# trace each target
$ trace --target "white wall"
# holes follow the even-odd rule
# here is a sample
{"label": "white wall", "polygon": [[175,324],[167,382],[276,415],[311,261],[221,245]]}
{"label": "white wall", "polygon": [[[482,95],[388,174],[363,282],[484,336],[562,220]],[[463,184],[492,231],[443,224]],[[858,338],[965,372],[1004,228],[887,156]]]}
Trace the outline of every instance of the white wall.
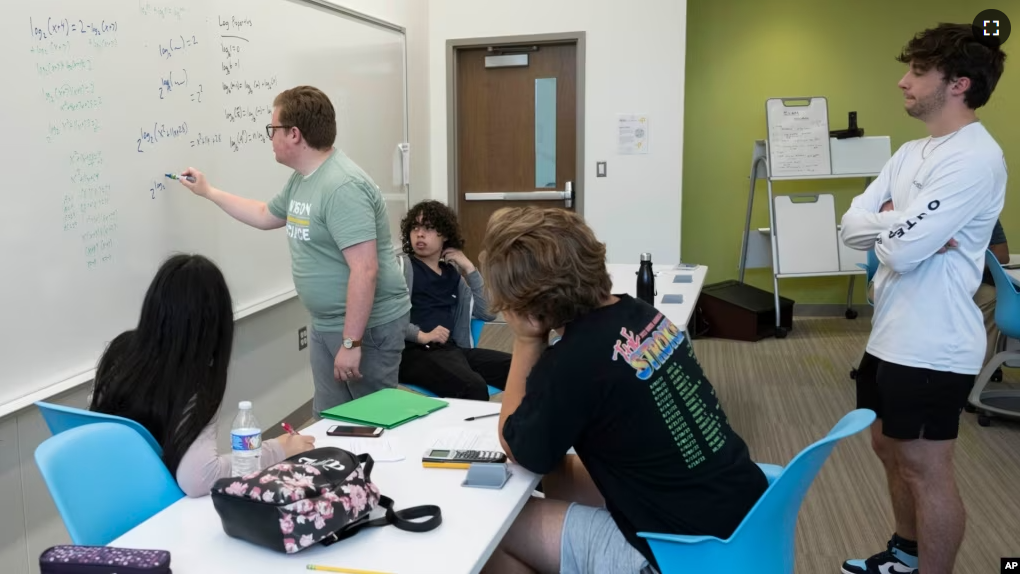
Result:
{"label": "white wall", "polygon": [[[233,359],[219,423],[220,449],[229,449],[229,428],[238,400],[252,400],[263,428],[276,423],[311,399],[313,389],[307,349],[299,351],[297,329],[310,324],[308,314],[296,298],[239,321],[236,326]],[[50,433],[36,408],[32,407],[0,419],[0,568],[4,574],[38,573],[38,556],[49,546],[70,543],[69,538],[34,462],[34,450]],[[412,150],[411,202],[429,196],[428,107],[427,0],[340,0],[333,3],[406,27],[408,81],[409,133]],[[48,401],[81,407],[86,405],[89,389],[86,384]]]}
{"label": "white wall", "polygon": [[408,83],[408,133],[411,146],[411,168],[410,205],[430,197],[429,108],[429,95],[428,20],[429,0],[327,0],[334,4],[405,28]]}
{"label": "white wall", "polygon": [[[492,0],[429,0],[429,35],[432,198],[446,201],[448,192],[447,147],[446,41],[456,39],[578,31],[586,31],[585,159],[584,217],[607,246],[611,262],[638,262],[640,252],[652,251],[654,261],[665,263],[680,260],[681,185],[686,13],[686,0],[522,0],[499,2]],[[650,154],[641,156],[616,155],[615,124],[617,113],[650,114]],[[608,161],[607,178],[595,178],[595,162]]]}

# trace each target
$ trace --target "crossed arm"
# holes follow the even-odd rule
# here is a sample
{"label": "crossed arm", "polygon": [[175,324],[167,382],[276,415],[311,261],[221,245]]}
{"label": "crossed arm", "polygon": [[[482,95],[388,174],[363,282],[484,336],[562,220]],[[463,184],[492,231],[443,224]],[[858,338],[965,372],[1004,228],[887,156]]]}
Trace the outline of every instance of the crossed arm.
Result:
{"label": "crossed arm", "polygon": [[954,236],[971,220],[987,207],[993,184],[992,173],[987,167],[967,161],[965,155],[950,159],[930,176],[923,190],[906,206],[894,206],[891,202],[891,177],[887,167],[863,194],[854,199],[850,208],[842,218],[841,236],[847,246],[860,250],[875,249],[875,253],[880,262],[900,274],[910,272],[931,256],[955,246]]}

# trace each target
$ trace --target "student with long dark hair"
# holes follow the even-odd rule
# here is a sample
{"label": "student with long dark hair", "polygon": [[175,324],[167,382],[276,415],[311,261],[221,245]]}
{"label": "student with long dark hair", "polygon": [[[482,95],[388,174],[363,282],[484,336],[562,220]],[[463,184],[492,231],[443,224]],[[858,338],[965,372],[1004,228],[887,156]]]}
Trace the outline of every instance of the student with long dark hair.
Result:
{"label": "student with long dark hair", "polygon": [[[231,475],[231,457],[216,452],[216,419],[225,391],[233,339],[233,313],[231,297],[222,273],[215,264],[201,255],[182,255],[171,256],[159,269],[146,294],[137,327],[118,335],[109,345],[98,365],[90,410],[130,418],[145,427],[163,448],[163,461],[188,497],[207,496],[215,480]],[[262,445],[261,466],[266,467],[313,447],[313,437],[284,434],[280,438],[265,441]]]}

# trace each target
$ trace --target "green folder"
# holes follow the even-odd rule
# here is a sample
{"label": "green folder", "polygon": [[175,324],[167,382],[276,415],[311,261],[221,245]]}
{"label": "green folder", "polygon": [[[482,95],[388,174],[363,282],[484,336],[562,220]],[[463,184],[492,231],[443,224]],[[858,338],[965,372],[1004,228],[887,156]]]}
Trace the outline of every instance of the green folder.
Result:
{"label": "green folder", "polygon": [[384,389],[321,412],[321,417],[364,425],[375,426],[391,429],[440,409],[448,406],[448,402],[400,389]]}

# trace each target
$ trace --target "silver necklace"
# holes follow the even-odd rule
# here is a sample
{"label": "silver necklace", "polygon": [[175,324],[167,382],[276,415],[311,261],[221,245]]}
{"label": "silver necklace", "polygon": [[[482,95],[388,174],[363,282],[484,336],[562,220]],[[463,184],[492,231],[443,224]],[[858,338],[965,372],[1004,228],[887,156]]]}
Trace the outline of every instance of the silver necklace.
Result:
{"label": "silver necklace", "polygon": [[923,186],[917,182],[917,177],[927,159],[933,155],[937,149],[950,140],[962,131],[962,128],[954,132],[936,145],[927,156],[925,154],[928,146],[932,140],[930,136],[921,151],[922,161],[918,167],[912,179],[913,185],[920,190]]}
{"label": "silver necklace", "polygon": [[959,134],[961,130],[957,130],[947,137],[947,138],[940,142],[932,149],[930,154],[926,155],[925,154],[928,146],[931,142],[933,138],[929,137],[922,150],[922,162],[932,155],[939,147],[946,143],[954,137]]}

